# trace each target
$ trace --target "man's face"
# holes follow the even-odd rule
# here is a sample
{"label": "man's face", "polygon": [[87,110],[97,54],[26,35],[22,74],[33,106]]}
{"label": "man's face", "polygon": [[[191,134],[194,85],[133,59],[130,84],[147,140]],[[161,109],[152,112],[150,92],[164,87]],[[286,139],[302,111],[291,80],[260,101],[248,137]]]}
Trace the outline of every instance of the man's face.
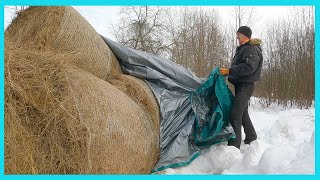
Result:
{"label": "man's face", "polygon": [[237,31],[236,35],[239,42],[239,44],[241,44],[247,40],[249,38],[244,35],[238,32]]}

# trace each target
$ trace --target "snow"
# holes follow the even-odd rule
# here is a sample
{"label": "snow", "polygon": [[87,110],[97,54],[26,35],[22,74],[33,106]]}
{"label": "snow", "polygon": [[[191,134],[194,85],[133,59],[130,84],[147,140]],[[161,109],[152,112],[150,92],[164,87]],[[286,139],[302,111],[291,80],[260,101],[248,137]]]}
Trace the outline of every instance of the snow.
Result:
{"label": "snow", "polygon": [[[263,107],[259,102],[259,98],[252,97],[250,102],[249,113],[258,135],[258,139],[249,145],[242,144],[240,150],[234,147],[227,146],[226,142],[211,146],[211,147],[202,151],[200,156],[187,166],[173,169],[166,169],[159,174],[314,174],[315,172],[314,119],[314,107],[308,109],[288,108],[281,107],[276,104],[272,104],[268,107]],[[245,137],[243,132],[243,139]]]}

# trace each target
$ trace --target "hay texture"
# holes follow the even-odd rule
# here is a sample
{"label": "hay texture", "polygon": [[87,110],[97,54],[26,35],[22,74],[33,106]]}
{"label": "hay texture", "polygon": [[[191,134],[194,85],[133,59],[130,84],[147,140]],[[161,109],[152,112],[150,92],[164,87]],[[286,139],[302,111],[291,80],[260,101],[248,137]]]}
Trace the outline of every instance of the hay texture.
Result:
{"label": "hay texture", "polygon": [[64,53],[76,53],[77,56],[68,60],[80,68],[90,72],[98,77],[103,79],[107,78],[111,71],[121,72],[119,65],[113,53],[105,43],[97,32],[93,28],[76,10],[71,7],[52,7],[30,7],[19,14],[19,15],[6,30],[6,36],[10,38],[15,44],[16,46],[24,49],[41,51],[41,52]]}
{"label": "hay texture", "polygon": [[71,7],[31,7],[19,14],[5,33],[5,174],[12,174],[143,174],[150,173],[159,156],[159,107],[153,94],[145,82],[136,78],[122,74],[118,63],[112,52],[99,36],[83,17]]}

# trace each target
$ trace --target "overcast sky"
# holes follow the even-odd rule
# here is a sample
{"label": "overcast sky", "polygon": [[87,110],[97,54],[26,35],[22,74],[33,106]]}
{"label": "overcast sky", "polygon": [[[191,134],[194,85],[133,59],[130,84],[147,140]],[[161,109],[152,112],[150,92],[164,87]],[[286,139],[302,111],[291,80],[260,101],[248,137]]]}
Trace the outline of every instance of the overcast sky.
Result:
{"label": "overcast sky", "polygon": [[[118,6],[74,6],[75,9],[83,15],[96,30],[99,33],[105,36],[113,39],[110,29],[112,24],[116,23],[118,20],[119,11],[120,7]],[[275,20],[288,16],[289,8],[291,6],[254,6],[255,12],[255,16],[256,14],[258,20],[252,28],[253,32],[253,37],[257,37],[261,36],[264,31],[265,27]],[[214,8],[218,13],[220,17],[222,23],[228,23],[232,20],[230,14],[235,6],[202,6],[202,8],[206,9]],[[5,8],[5,29],[11,21],[13,15],[13,11],[9,8]],[[253,7],[252,5],[247,7]]]}
{"label": "overcast sky", "polygon": [[[120,6],[105,6],[101,7],[93,6],[75,6],[75,9],[81,13],[94,27],[97,31],[99,33],[112,39],[110,28],[112,23],[118,22],[118,17]],[[287,16],[287,12],[290,6],[254,6],[255,12],[259,20],[255,23],[255,27],[252,27],[253,32],[253,36],[260,36],[263,32],[266,25],[270,22],[279,18]],[[221,23],[229,23],[231,20],[230,14],[233,10],[235,6],[201,6],[205,9],[213,8],[217,11],[221,19]],[[247,7],[252,7],[251,5]]]}

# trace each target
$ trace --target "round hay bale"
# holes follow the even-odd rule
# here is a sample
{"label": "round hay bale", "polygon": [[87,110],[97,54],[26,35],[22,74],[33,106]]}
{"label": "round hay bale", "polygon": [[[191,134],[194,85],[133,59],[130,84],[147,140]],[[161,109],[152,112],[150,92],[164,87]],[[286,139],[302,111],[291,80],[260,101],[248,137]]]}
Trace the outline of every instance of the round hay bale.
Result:
{"label": "round hay bale", "polygon": [[32,50],[36,50],[44,52],[61,53],[67,54],[72,52],[74,58],[69,59],[72,64],[93,74],[102,79],[107,78],[109,74],[120,73],[121,70],[117,60],[113,53],[100,36],[94,29],[74,8],[66,6],[38,6],[34,7],[32,6],[19,13],[17,17],[7,29],[5,33],[8,38],[12,39],[16,46],[25,49]]}
{"label": "round hay bale", "polygon": [[89,74],[84,76],[82,71],[70,69],[67,72],[71,74],[67,76],[74,95],[77,109],[81,114],[79,116],[92,132],[90,142],[91,144],[89,153],[94,173],[102,173],[106,172],[115,173],[149,173],[156,162],[159,154],[159,133],[154,129],[151,117],[142,107],[128,96],[110,84]]}
{"label": "round hay bale", "polygon": [[136,174],[145,174],[150,172],[157,160],[159,153],[159,134],[155,131],[151,116],[142,106],[114,86],[84,70],[75,67],[69,59],[74,57],[69,54],[58,54],[47,51],[43,52],[21,49],[6,38],[5,49],[5,174],[12,174],[92,174],[115,174],[119,173]]}
{"label": "round hay bale", "polygon": [[120,74],[116,76],[115,76],[111,79],[106,80],[109,82],[127,95],[136,102],[142,107],[143,107],[146,112],[148,112],[151,117],[152,121],[152,127],[154,131],[157,134],[161,133],[160,132],[160,116],[159,112],[160,112],[159,106],[153,93],[147,84],[142,80],[138,78],[128,75]]}

